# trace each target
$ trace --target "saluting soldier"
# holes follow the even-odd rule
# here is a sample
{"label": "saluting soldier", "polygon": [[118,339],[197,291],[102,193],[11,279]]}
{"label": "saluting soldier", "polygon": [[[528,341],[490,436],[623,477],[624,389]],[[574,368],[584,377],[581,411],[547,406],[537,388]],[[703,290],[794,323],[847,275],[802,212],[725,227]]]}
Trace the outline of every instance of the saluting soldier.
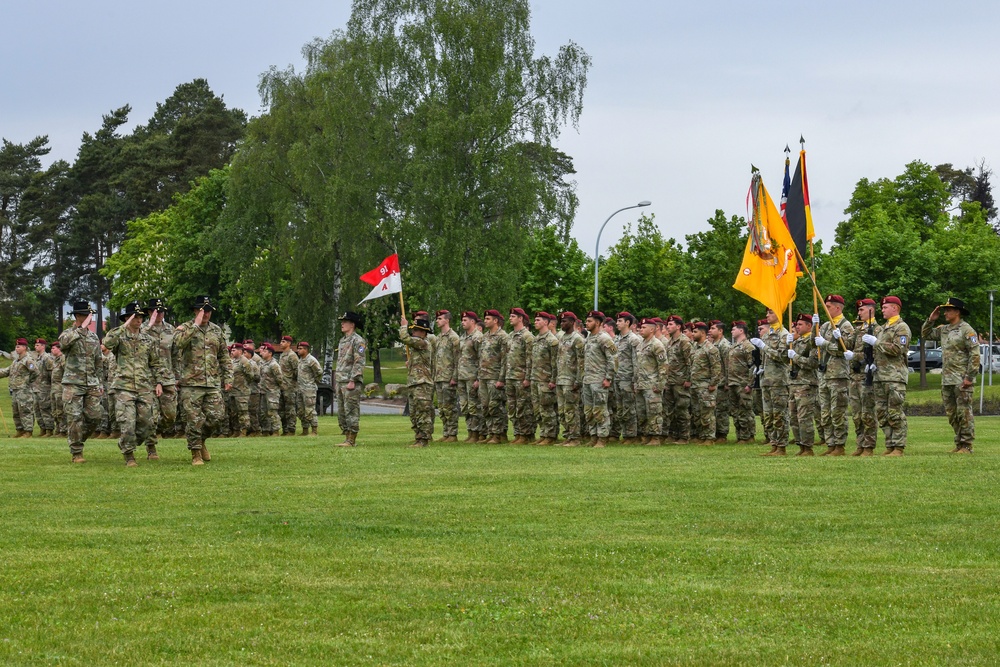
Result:
{"label": "saluting soldier", "polygon": [[691,341],[684,333],[684,321],[679,315],[671,315],[665,320],[664,329],[666,336],[664,342],[668,360],[668,369],[667,382],[663,394],[663,436],[667,442],[673,442],[679,444],[687,443],[691,436]]}
{"label": "saluting soldier", "polygon": [[858,314],[851,365],[849,402],[856,433],[857,447],[852,456],[872,456],[876,445],[878,426],[875,408],[873,380],[874,372],[874,354],[872,346],[864,341],[865,333],[876,337],[881,329],[875,318],[875,300],[863,297],[856,302]]}
{"label": "saluting soldier", "polygon": [[477,382],[482,334],[478,326],[478,315],[473,311],[466,311],[462,313],[461,323],[463,332],[459,339],[460,347],[457,376],[460,411],[465,417],[468,436],[464,442],[473,443],[486,439],[482,415],[482,407]]}
{"label": "saluting soldier", "polygon": [[[277,359],[282,372],[282,383],[279,410],[282,436],[291,436],[296,434],[296,418],[298,410],[298,383],[297,379],[299,358],[297,350],[292,347],[293,337],[285,334],[276,348]],[[306,425],[305,431],[302,435],[308,435],[308,425]]]}
{"label": "saluting soldier", "polygon": [[192,465],[200,465],[212,459],[205,444],[207,440],[220,426],[226,415],[222,397],[222,389],[232,389],[232,369],[228,359],[225,336],[221,328],[210,320],[215,308],[208,296],[197,296],[193,306],[194,318],[175,328],[174,345],[179,354],[183,374],[180,383],[180,401],[186,424],[186,442],[192,456]]}
{"label": "saluting soldier", "polygon": [[[824,322],[814,340],[820,352],[819,363],[819,405],[821,426],[828,449],[820,455],[844,456],[848,434],[847,417],[850,393],[850,364],[854,356],[853,348],[855,337],[854,326],[843,316],[844,298],[836,294],[830,294],[825,299],[826,307],[833,321]],[[819,320],[818,313],[814,318],[814,322]]]}
{"label": "saluting soldier", "polygon": [[882,299],[881,306],[885,324],[877,335],[866,334],[862,337],[864,342],[873,346],[874,358],[874,392],[876,416],[886,438],[886,450],[883,456],[903,456],[907,438],[907,422],[904,410],[908,376],[907,355],[911,334],[909,327],[900,316],[901,300],[895,296],[887,296]]}
{"label": "saluting soldier", "polygon": [[502,375],[505,381],[504,389],[515,438],[511,444],[527,444],[534,441],[535,423],[531,398],[531,371],[532,349],[534,338],[527,326],[528,316],[522,308],[512,308],[509,312],[509,320],[513,331],[507,335],[504,371]]}
{"label": "saluting soldier", "polygon": [[63,391],[63,402],[67,424],[67,437],[73,463],[84,463],[83,452],[85,442],[97,428],[102,417],[101,402],[103,391],[99,376],[102,365],[101,346],[97,335],[88,328],[92,322],[94,312],[87,301],[76,301],[71,312],[75,322],[60,334],[59,340],[63,354],[66,358],[62,381]]}
{"label": "saluting soldier", "polygon": [[561,327],[563,334],[560,343],[557,361],[557,373],[556,386],[558,407],[565,440],[562,446],[576,446],[580,444],[581,430],[581,422],[579,418],[580,392],[582,386],[584,370],[584,357],[585,339],[576,330],[577,316],[570,311],[564,311],[561,317]]}
{"label": "saluting soldier", "polygon": [[727,442],[730,427],[730,417],[733,410],[730,394],[728,390],[729,358],[730,343],[725,337],[724,323],[720,320],[712,320],[709,324],[709,340],[719,352],[722,371],[722,380],[716,392],[715,427],[715,442]]}
{"label": "saluting soldier", "polygon": [[[922,339],[940,341],[942,350],[942,399],[949,422],[955,433],[955,447],[950,453],[971,454],[975,433],[974,417],[972,407],[973,388],[980,365],[979,341],[976,332],[964,319],[969,313],[963,300],[951,296],[944,304],[937,306],[921,327]],[[939,317],[943,308],[946,323],[935,327],[934,323]]]}
{"label": "saluting soldier", "polygon": [[34,400],[35,419],[41,430],[40,436],[46,437],[54,435],[54,426],[51,402],[51,357],[47,352],[47,341],[43,338],[37,338],[34,347],[34,363],[38,371],[31,388]]}
{"label": "saluting soldier", "polygon": [[615,362],[617,350],[609,334],[601,328],[606,317],[601,311],[590,311],[584,323],[589,333],[584,346],[584,370],[582,384],[582,395],[586,425],[583,444],[591,444],[595,447],[605,447],[610,431],[610,416],[608,412],[608,391],[615,377]]}
{"label": "saluting soldier", "polygon": [[618,353],[613,395],[615,401],[614,418],[618,424],[612,426],[612,431],[621,436],[623,444],[639,444],[638,434],[637,395],[634,383],[637,347],[643,339],[632,330],[637,320],[630,312],[624,311],[617,314],[616,327],[618,334],[614,340]]}
{"label": "saluting soldier", "polygon": [[58,340],[53,342],[50,348],[50,398],[52,405],[52,410],[55,436],[66,436],[66,422],[62,396],[62,379],[65,368],[65,357],[62,353],[60,344]]}
{"label": "saluting soldier", "polygon": [[150,431],[145,442],[148,451],[151,446],[154,450],[158,442],[158,436],[167,437],[173,434],[177,416],[177,391],[176,386],[177,378],[173,360],[173,343],[174,327],[165,320],[168,310],[161,298],[153,298],[148,301],[147,306],[148,320],[142,325],[142,331],[152,339],[161,363],[165,370],[162,380],[162,392],[156,399],[154,405],[154,420],[155,428]]}
{"label": "saluting soldier", "polygon": [[716,441],[716,411],[717,391],[723,380],[720,353],[708,338],[708,325],[704,322],[699,321],[692,323],[691,334],[692,345],[691,352],[692,431],[695,442],[701,445],[711,445]]}
{"label": "saluting soldier", "polygon": [[819,355],[812,333],[813,319],[809,314],[802,313],[794,322],[795,336],[787,352],[790,361],[789,378],[790,389],[789,406],[791,429],[795,444],[799,446],[798,456],[814,456],[813,447],[815,439],[814,423],[818,404],[818,393],[819,379],[818,375]]}
{"label": "saluting soldier", "polygon": [[445,309],[436,311],[435,317],[438,333],[435,338],[434,355],[434,384],[438,407],[440,411],[443,431],[440,442],[457,442],[459,416],[458,379],[461,350],[461,342],[459,336],[451,326],[451,312]]}
{"label": "saluting soldier", "polygon": [[318,420],[316,409],[318,386],[322,381],[323,371],[322,365],[318,361],[310,352],[310,344],[306,341],[301,341],[296,344],[295,352],[298,356],[296,397],[297,403],[297,414],[302,426],[301,436],[311,433],[312,437],[318,435]]}
{"label": "saluting soldier", "polygon": [[541,445],[553,445],[557,443],[559,427],[556,387],[559,341],[551,330],[556,321],[556,316],[540,310],[534,318],[534,326],[537,332],[532,345],[531,354],[531,395],[535,421],[539,428],[539,439],[536,444]]}
{"label": "saluting soldier", "polygon": [[763,371],[761,382],[763,409],[762,420],[766,437],[771,448],[764,456],[784,456],[789,434],[789,358],[787,353],[793,337],[781,324],[775,312],[769,308],[766,313],[766,328],[762,328],[764,332],[764,338],[755,338],[750,340],[761,352],[763,359]]}
{"label": "saluting soldier", "polygon": [[732,341],[727,354],[727,391],[738,444],[751,443],[755,440],[756,423],[753,408],[753,397],[755,373],[754,353],[756,349],[749,341],[748,325],[744,320],[732,321],[731,335]]}
{"label": "saluting soldier", "polygon": [[502,395],[505,385],[502,374],[505,367],[506,343],[506,334],[501,327],[502,317],[497,310],[491,309],[484,312],[484,330],[480,344],[480,352],[478,378],[475,385],[479,393],[483,410],[484,431],[487,436],[486,444],[500,444],[502,440],[501,435],[506,436],[506,424],[503,414]]}
{"label": "saluting soldier", "polygon": [[427,447],[433,435],[434,421],[433,392],[434,388],[433,375],[433,341],[429,339],[431,332],[430,322],[425,313],[421,310],[417,315],[423,313],[423,317],[416,317],[411,327],[405,315],[401,316],[399,333],[400,341],[411,350],[407,362],[407,382],[411,424],[416,440],[409,446],[419,448]]}
{"label": "saluting soldier", "polygon": [[344,441],[337,443],[337,447],[355,447],[358,443],[358,433],[361,429],[361,395],[364,387],[365,355],[368,345],[358,332],[361,322],[361,315],[352,311],[348,311],[340,316],[340,332],[344,335],[337,347],[337,367],[334,373],[333,379],[337,386],[337,424],[344,435]]}
{"label": "saluting soldier", "polygon": [[[146,312],[137,300],[127,304],[119,320],[125,323],[108,332],[103,343],[116,357],[116,371],[114,379],[116,420],[121,433],[118,443],[127,467],[137,467],[134,455],[137,444],[146,442],[148,434],[155,429],[155,397],[162,394],[162,387],[167,375],[154,340],[140,329]],[[147,460],[158,460],[159,456],[154,446],[147,446]]]}
{"label": "saluting soldier", "polygon": [[18,338],[16,343],[11,365],[6,368],[0,370],[0,378],[9,377],[8,389],[11,396],[12,414],[16,432],[15,438],[32,438],[34,423],[34,397],[32,386],[40,370],[35,361],[34,357],[28,353],[28,341],[24,338]]}
{"label": "saluting soldier", "polygon": [[662,421],[662,392],[668,373],[668,360],[666,350],[657,335],[658,323],[656,318],[644,318],[641,322],[639,328],[640,343],[635,347],[635,359],[633,387],[636,394],[637,430],[642,433],[642,445],[657,446],[661,445]]}

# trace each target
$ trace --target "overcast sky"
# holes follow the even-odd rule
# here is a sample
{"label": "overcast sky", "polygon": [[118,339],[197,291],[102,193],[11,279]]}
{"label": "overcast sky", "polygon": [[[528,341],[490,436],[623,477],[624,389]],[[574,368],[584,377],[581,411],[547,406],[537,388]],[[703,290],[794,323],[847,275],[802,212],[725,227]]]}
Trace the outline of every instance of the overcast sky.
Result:
{"label": "overcast sky", "polygon": [[[569,0],[535,0],[532,21],[538,53],[553,54],[570,39],[581,45],[593,58],[579,131],[567,127],[558,144],[575,160],[580,204],[574,231],[585,251],[592,255],[598,227],[616,209],[648,198],[663,233],[675,238],[704,229],[716,209],[743,216],[751,162],[759,167],[774,198],[779,197],[785,144],[797,152],[800,133],[806,140],[813,213],[818,236],[828,243],[859,178],[895,177],[910,160],[970,166],[982,159],[998,167],[998,86],[1000,3],[992,2],[701,2],[694,3]],[[145,122],[177,85],[202,76],[231,105],[259,115],[258,76],[272,65],[302,67],[301,45],[346,25],[350,2],[222,0],[141,3],[104,0],[7,2],[3,10],[4,36],[0,43],[0,136],[19,143],[47,133],[54,157],[74,160],[82,133],[99,128],[102,114],[128,103],[135,123]],[[638,214],[632,210],[615,217],[600,240],[603,253]]]}

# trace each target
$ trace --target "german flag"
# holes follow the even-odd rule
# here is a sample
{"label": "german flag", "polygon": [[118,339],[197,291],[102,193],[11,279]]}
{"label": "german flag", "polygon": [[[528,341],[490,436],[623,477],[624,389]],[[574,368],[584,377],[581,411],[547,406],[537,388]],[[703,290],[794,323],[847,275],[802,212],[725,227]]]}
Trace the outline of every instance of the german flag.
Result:
{"label": "german flag", "polygon": [[809,257],[809,242],[815,237],[810,205],[806,166],[806,153],[803,148],[800,153],[789,190],[785,212],[785,216],[789,231],[797,249],[802,257]]}

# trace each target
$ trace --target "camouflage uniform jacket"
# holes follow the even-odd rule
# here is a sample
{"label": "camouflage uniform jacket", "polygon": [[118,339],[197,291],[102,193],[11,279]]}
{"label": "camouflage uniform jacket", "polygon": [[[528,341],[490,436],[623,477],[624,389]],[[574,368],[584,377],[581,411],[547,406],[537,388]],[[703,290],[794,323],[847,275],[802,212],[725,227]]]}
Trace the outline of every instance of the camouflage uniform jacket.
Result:
{"label": "camouflage uniform jacket", "polygon": [[163,384],[169,375],[163,365],[156,343],[150,336],[141,331],[133,333],[122,325],[107,332],[103,343],[114,355],[116,366],[113,381],[113,389],[133,392],[152,391],[156,384]]}
{"label": "camouflage uniform jacket", "polygon": [[876,367],[874,378],[875,382],[907,382],[908,376],[907,356],[908,346],[911,340],[911,333],[909,327],[902,318],[897,316],[886,322],[881,331],[877,336],[878,339],[874,346],[874,359]]}
{"label": "camouflage uniform jacket", "polygon": [[181,386],[193,387],[221,388],[224,384],[232,384],[232,368],[228,361],[229,357],[224,333],[218,325],[210,322],[197,327],[193,319],[179,326],[175,331],[173,344],[180,353],[182,367]]}
{"label": "camouflage uniform jacket", "polygon": [[233,383],[232,394],[241,397],[246,397],[250,395],[251,385],[259,383],[260,373],[259,369],[255,363],[243,354],[239,358],[234,360],[232,365],[233,369]]}
{"label": "camouflage uniform jacket", "polygon": [[[819,352],[811,332],[796,338],[790,347],[796,354],[795,358],[790,360],[789,385],[807,385],[818,386],[819,382],[818,366],[819,362]],[[791,370],[796,371],[793,378]]]}
{"label": "camouflage uniform jacket", "polygon": [[171,386],[176,384],[176,375],[173,360],[173,345],[174,327],[167,322],[159,322],[154,327],[146,323],[141,326],[141,331],[151,337],[153,341],[161,360],[161,364],[166,370],[166,378],[161,384],[165,386]]}
{"label": "camouflage uniform jacket", "polygon": [[477,380],[480,361],[480,348],[482,335],[478,330],[474,330],[471,334],[467,333],[463,333],[460,337],[460,352],[458,362],[457,379],[461,381]]}
{"label": "camouflage uniform jacket", "polygon": [[50,355],[51,359],[51,385],[61,384],[65,368],[65,356],[61,355],[57,357],[53,355]]}
{"label": "camouflage uniform jacket", "polygon": [[117,370],[117,361],[113,352],[109,349],[108,354],[102,354],[101,380],[106,391],[112,389],[116,380]]}
{"label": "camouflage uniform jacket", "polygon": [[717,341],[711,341],[714,346],[718,349],[720,356],[722,372],[722,378],[721,387],[729,386],[729,354],[732,344],[723,336]]}
{"label": "camouflage uniform jacket", "polygon": [[745,338],[742,342],[731,343],[728,351],[727,366],[728,375],[727,380],[728,386],[747,387],[753,387],[755,366],[753,358],[754,346]]}
{"label": "camouflage uniform jacket", "polygon": [[282,372],[279,363],[272,357],[270,360],[262,361],[260,372],[260,392],[272,398],[275,394],[280,394],[283,381]]}
{"label": "camouflage uniform jacket", "polygon": [[297,367],[297,389],[303,392],[316,392],[318,388],[318,384],[322,381],[323,371],[322,366],[312,354],[307,354],[305,358],[300,358]]}
{"label": "camouflage uniform jacket", "polygon": [[479,366],[478,378],[481,382],[486,380],[497,381],[503,377],[502,372],[505,365],[506,341],[507,334],[501,328],[494,333],[486,331],[482,334],[480,345]]}
{"label": "camouflage uniform jacket", "polygon": [[337,362],[334,379],[337,384],[346,384],[352,381],[359,383],[363,382],[363,375],[365,364],[366,340],[355,331],[340,340],[338,347]]}
{"label": "camouflage uniform jacket", "polygon": [[260,378],[263,361],[255,354],[248,358],[244,353],[244,357],[248,360],[255,370],[252,374],[249,383],[250,394],[255,395],[260,393]]}
{"label": "camouflage uniform jacket", "polygon": [[95,387],[100,386],[101,358],[100,342],[96,334],[87,329],[74,326],[69,326],[59,337],[62,353],[66,360],[63,373],[62,384],[89,386]]}
{"label": "camouflage uniform jacket", "polygon": [[840,331],[841,340],[848,350],[853,348],[855,340],[855,333],[854,328],[846,317],[840,316],[840,320],[835,324],[828,321],[823,323],[820,328],[820,336],[826,340],[827,344],[820,349],[819,363],[825,366],[826,370],[822,371],[823,377],[830,379],[847,379],[850,373],[849,364],[844,356],[844,349],[841,345],[833,336],[834,325]]}
{"label": "camouflage uniform jacket", "polygon": [[777,328],[770,327],[764,339],[765,347],[760,350],[763,356],[763,373],[760,383],[762,387],[783,386],[788,385],[789,360],[787,355],[788,345],[787,341],[788,331],[779,325]]}
{"label": "camouflage uniform jacket", "polygon": [[668,362],[667,385],[679,385],[691,381],[692,343],[685,335],[679,334],[674,338],[668,336],[664,344],[667,354]]}
{"label": "camouflage uniform jacket", "polygon": [[584,365],[583,384],[594,384],[601,383],[605,380],[613,382],[615,378],[615,364],[618,350],[610,336],[605,331],[600,331],[587,337],[584,348]]}
{"label": "camouflage uniform jacket", "polygon": [[449,382],[458,380],[459,362],[461,351],[461,341],[458,335],[453,329],[449,329],[447,333],[443,333],[436,336],[434,348],[434,382]]}
{"label": "camouflage uniform jacket", "polygon": [[48,370],[48,366],[52,357],[47,353],[38,354],[30,351],[27,356],[34,356],[34,363],[38,371],[31,387],[33,391],[40,392],[49,393],[51,389],[51,376]]}
{"label": "camouflage uniform jacket", "polygon": [[864,378],[866,374],[865,369],[865,359],[864,355],[865,345],[861,337],[871,329],[873,335],[878,336],[882,328],[874,319],[869,323],[858,320],[853,323],[855,334],[853,341],[853,347],[854,357],[850,365],[850,371],[852,376],[856,378]]}
{"label": "camouflage uniform jacket", "polygon": [[12,393],[17,390],[30,388],[39,372],[39,369],[35,361],[29,353],[19,357],[13,354],[11,365],[6,368],[0,370],[0,378],[5,377],[9,377],[9,391]]}
{"label": "camouflage uniform jacket", "polygon": [[635,349],[634,388],[638,390],[651,390],[662,391],[667,377],[667,354],[662,342],[656,336],[652,336],[648,339],[641,339]]}
{"label": "camouflage uniform jacket", "polygon": [[622,335],[618,335],[614,341],[618,350],[617,361],[616,382],[630,384],[634,381],[637,352],[637,348],[643,339],[636,333],[629,331]]}
{"label": "camouflage uniform jacket", "polygon": [[281,353],[278,363],[282,371],[282,391],[289,393],[294,393],[298,384],[298,375],[299,359],[294,348],[290,348],[286,351]]}
{"label": "camouflage uniform jacket", "polygon": [[562,386],[576,386],[582,383],[584,371],[584,356],[585,340],[578,332],[574,331],[564,335],[560,341],[557,362],[557,377],[556,384]]}
{"label": "camouflage uniform jacket", "polygon": [[955,324],[946,324],[935,327],[932,321],[926,320],[921,327],[921,337],[925,340],[941,341],[942,355],[942,386],[960,385],[967,379],[974,382],[980,366],[979,342],[976,331],[966,322],[962,320]]}
{"label": "camouflage uniform jacket", "polygon": [[544,385],[543,389],[548,391],[548,384],[556,381],[559,350],[559,341],[550,330],[545,333],[534,337],[531,353],[531,373],[530,380],[534,383]]}
{"label": "camouflage uniform jacket", "polygon": [[718,349],[707,339],[701,342],[691,344],[691,381],[693,387],[719,387],[722,381],[722,375],[721,356]]}
{"label": "camouflage uniform jacket", "polygon": [[505,364],[504,371],[501,376],[507,381],[515,380],[522,381],[531,377],[532,348],[534,337],[526,327],[522,327],[520,330],[514,331],[507,336],[506,343]]}
{"label": "camouflage uniform jacket", "polygon": [[407,327],[401,326],[399,330],[399,339],[411,350],[407,363],[407,386],[413,386],[433,383],[433,354],[434,338],[429,335],[423,338],[414,337],[409,334]]}

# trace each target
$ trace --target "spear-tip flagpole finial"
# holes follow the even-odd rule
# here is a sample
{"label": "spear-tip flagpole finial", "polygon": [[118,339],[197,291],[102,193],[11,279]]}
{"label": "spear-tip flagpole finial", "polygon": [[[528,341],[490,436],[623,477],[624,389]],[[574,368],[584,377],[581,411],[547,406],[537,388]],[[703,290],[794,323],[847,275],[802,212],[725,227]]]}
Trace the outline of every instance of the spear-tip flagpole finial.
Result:
{"label": "spear-tip flagpole finial", "polygon": [[788,154],[791,152],[788,144],[786,142],[786,146],[784,150],[785,153]]}
{"label": "spear-tip flagpole finial", "polygon": [[759,169],[757,168],[752,164],[751,165],[751,173],[754,174],[759,172]]}
{"label": "spear-tip flagpole finial", "polygon": [[800,138],[799,142],[802,147],[804,148],[804,144],[805,142],[804,138],[800,133]]}

